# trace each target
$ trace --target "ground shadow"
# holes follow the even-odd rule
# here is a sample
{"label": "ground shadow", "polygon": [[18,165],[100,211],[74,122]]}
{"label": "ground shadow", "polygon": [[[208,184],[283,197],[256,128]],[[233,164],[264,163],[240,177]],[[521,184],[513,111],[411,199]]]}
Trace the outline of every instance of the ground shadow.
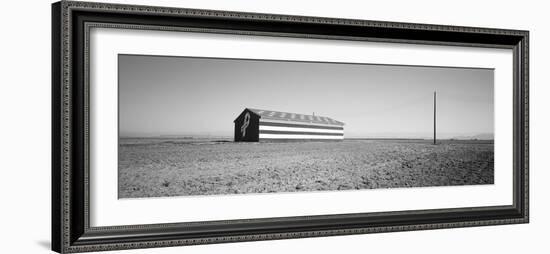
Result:
{"label": "ground shadow", "polygon": [[40,240],[36,242],[37,244],[38,245],[48,250],[50,250],[51,246],[51,244],[49,240]]}

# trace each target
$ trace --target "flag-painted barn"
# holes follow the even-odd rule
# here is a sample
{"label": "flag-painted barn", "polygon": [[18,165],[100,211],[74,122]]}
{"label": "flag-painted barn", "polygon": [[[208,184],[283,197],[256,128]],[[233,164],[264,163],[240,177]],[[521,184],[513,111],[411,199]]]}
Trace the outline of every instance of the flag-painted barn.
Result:
{"label": "flag-painted barn", "polygon": [[344,139],[344,123],[328,117],[301,114],[258,109],[246,108],[234,121],[235,126],[234,135],[234,141],[246,141],[251,142],[266,141],[289,140],[315,140],[340,141]]}

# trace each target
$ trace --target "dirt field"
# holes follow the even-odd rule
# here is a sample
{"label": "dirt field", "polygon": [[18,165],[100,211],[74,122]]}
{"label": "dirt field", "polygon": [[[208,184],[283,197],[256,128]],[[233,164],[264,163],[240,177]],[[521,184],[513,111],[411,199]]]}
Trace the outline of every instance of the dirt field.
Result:
{"label": "dirt field", "polygon": [[121,139],[119,147],[119,198],[155,197],[166,196],[280,192],[339,190],[404,187],[492,184],[494,180],[493,141],[441,141],[441,144],[433,145],[429,141],[419,140],[346,140],[342,142],[247,143],[237,143],[221,141],[185,139]]}

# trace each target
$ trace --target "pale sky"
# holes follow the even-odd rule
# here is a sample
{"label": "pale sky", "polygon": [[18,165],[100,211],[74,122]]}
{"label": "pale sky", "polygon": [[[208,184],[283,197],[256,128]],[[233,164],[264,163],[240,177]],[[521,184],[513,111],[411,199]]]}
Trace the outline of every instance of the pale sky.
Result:
{"label": "pale sky", "polygon": [[396,138],[429,138],[433,130],[433,92],[437,90],[437,121],[439,138],[447,138],[482,134],[493,135],[494,122],[494,74],[492,69],[453,68],[357,64],[347,64],[230,59],[119,55],[119,136],[203,135],[233,137],[233,121],[246,107],[278,111],[325,116],[344,122],[345,136],[349,138],[387,137]]}

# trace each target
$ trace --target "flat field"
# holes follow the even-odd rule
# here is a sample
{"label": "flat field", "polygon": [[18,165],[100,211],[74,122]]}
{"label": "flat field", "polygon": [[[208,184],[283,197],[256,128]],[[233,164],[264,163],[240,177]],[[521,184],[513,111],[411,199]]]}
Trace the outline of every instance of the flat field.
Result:
{"label": "flat field", "polygon": [[494,184],[494,147],[492,141],[462,141],[444,140],[435,145],[428,140],[345,140],[341,142],[296,142],[274,143],[236,143],[224,140],[163,138],[121,138],[119,145],[119,166],[118,170],[119,198],[159,197],[168,196],[225,194],[313,191],[346,190],[384,188]]}

